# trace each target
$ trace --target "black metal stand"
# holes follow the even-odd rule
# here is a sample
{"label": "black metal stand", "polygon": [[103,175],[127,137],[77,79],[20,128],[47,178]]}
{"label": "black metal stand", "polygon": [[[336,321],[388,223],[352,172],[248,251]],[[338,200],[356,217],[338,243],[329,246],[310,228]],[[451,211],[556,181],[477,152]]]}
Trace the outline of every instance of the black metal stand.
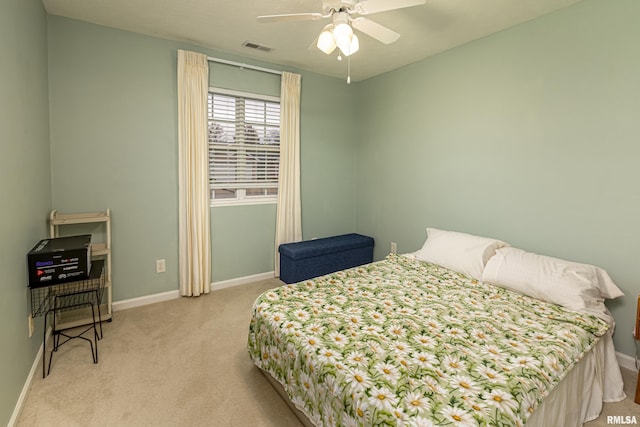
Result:
{"label": "black metal stand", "polygon": [[[80,332],[73,335],[69,335],[64,332],[74,328],[57,330],[56,325],[56,315],[59,309],[54,307],[45,314],[44,325],[44,334],[43,343],[45,343],[45,349],[43,353],[43,379],[50,373],[53,352],[57,352],[60,347],[72,339],[82,339],[90,343],[92,357],[94,365],[98,363],[98,350],[97,341],[102,338],[102,330],[99,299],[96,292],[92,290],[63,295],[59,295],[55,297],[56,299],[81,298],[89,298],[96,302],[81,302],[70,305],[64,303],[59,305],[56,302],[55,306],[69,310],[86,306],[91,307],[92,315],[92,324]],[[53,319],[52,334],[53,344],[50,352],[48,365],[45,375],[46,355],[46,345],[47,317],[49,313],[53,313]],[[82,336],[93,329],[94,333],[93,340]],[[98,322],[96,322],[95,310],[97,306],[98,313]],[[100,324],[100,334],[98,334],[96,323]],[[60,336],[67,338],[60,343]],[[91,294],[95,294],[95,299]]]}
{"label": "black metal stand", "polygon": [[[64,344],[70,340],[78,338],[89,342],[94,363],[98,363],[98,350],[97,341],[103,337],[100,306],[105,283],[104,278],[104,260],[93,260],[89,279],[85,280],[41,287],[31,289],[32,316],[44,315],[43,350],[43,379],[49,374],[54,353]],[[81,308],[90,306],[92,315],[91,321],[72,328],[57,329],[57,319],[60,312],[67,311]],[[47,333],[47,318],[50,313],[53,317],[52,326],[52,337],[53,341],[49,356],[49,360],[47,365],[46,337]],[[65,332],[80,327],[85,327],[81,332],[73,334]],[[93,340],[83,336],[93,329]],[[100,329],[98,334],[98,324]],[[65,339],[61,342],[61,337]]]}

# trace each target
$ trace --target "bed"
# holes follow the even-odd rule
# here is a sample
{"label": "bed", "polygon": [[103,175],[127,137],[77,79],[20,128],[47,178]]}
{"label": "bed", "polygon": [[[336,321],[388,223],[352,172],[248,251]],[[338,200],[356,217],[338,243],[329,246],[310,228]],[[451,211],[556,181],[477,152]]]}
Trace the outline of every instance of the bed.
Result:
{"label": "bed", "polygon": [[[604,305],[579,311],[481,280],[491,262],[507,245],[500,241],[488,249],[480,246],[481,269],[467,258],[460,265],[451,265],[441,259],[437,265],[425,249],[432,249],[441,257],[444,253],[436,244],[408,256],[391,254],[384,260],[268,291],[259,296],[254,304],[248,339],[248,351],[255,364],[279,389],[307,425],[324,426],[428,426],[439,425],[466,426],[480,425],[493,426],[577,426],[598,416],[604,402],[624,399],[622,380],[611,338],[613,324]],[[612,296],[616,292],[599,289],[598,293]],[[449,239],[444,252],[453,250]],[[469,241],[462,244],[468,254]],[[438,243],[433,231],[431,243]],[[502,259],[500,265],[510,267]]]}

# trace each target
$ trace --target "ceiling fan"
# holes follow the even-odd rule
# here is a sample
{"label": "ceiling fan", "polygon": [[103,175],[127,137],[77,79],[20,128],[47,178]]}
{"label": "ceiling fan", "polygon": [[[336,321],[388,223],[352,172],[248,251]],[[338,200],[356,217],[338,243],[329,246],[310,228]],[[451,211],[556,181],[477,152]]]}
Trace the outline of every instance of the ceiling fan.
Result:
{"label": "ceiling fan", "polygon": [[393,43],[399,38],[400,34],[365,17],[366,15],[425,4],[427,0],[363,0],[359,1],[343,0],[323,0],[323,12],[300,13],[258,16],[257,21],[263,23],[302,21],[332,18],[332,22],[324,27],[315,43],[318,49],[329,55],[338,47],[340,52],[347,57],[353,54],[359,50],[359,41],[352,28],[356,29],[369,36],[385,44]]}

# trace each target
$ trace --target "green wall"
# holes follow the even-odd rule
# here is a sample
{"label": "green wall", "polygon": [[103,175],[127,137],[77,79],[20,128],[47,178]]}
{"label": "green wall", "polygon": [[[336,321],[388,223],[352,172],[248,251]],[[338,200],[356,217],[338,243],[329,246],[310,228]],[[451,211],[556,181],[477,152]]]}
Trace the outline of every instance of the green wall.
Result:
{"label": "green wall", "polygon": [[400,252],[416,251],[424,241],[426,226],[455,230],[500,238],[517,247],[544,254],[594,264],[605,268],[627,296],[608,304],[619,325],[614,339],[618,352],[636,354],[631,336],[635,311],[635,299],[640,290],[637,265],[640,207],[640,171],[638,167],[640,124],[640,28],[637,24],[640,8],[638,0],[586,0],[571,7],[364,82],[357,87],[359,137],[357,151],[357,230],[376,237],[376,259],[388,254],[390,241],[396,241]]}
{"label": "green wall", "polygon": [[[303,232],[305,239],[356,231],[376,237],[376,259],[384,257],[391,241],[397,242],[401,253],[416,250],[424,240],[424,227],[433,226],[501,238],[515,246],[545,254],[596,264],[606,268],[627,296],[608,304],[618,322],[616,349],[630,355],[636,351],[630,338],[639,280],[634,270],[640,209],[637,137],[640,133],[640,53],[638,49],[640,5],[636,0],[584,0],[577,5],[378,77],[348,87],[344,81],[297,70],[302,74],[301,141]],[[46,15],[39,0],[7,0],[0,11],[0,197],[5,207],[0,220],[0,341],[6,351],[0,352],[0,423],[7,424],[41,343],[42,323],[38,318],[35,337],[27,338],[28,298],[24,255],[46,232],[47,211],[91,211],[111,207],[113,214],[115,301],[177,289],[177,162],[176,49],[183,48],[242,62],[247,61],[201,48]],[[213,282],[273,270],[275,205],[212,207]],[[211,82],[240,90],[277,91],[272,78],[246,70],[215,68]],[[154,274],[154,259],[167,259],[167,274]]]}
{"label": "green wall", "polygon": [[[114,301],[178,289],[178,219],[176,49],[194,50],[216,57],[225,56],[205,49],[49,15],[48,20],[53,208],[63,212],[112,209]],[[355,226],[354,183],[355,135],[352,125],[355,119],[354,89],[341,80],[289,69],[302,74],[301,127],[303,230],[305,237],[320,237],[354,230]],[[220,281],[274,270],[275,204],[212,208],[212,281]],[[239,90],[253,90],[279,95],[279,81],[273,75],[222,65],[212,65],[211,84]],[[154,260],[166,258],[168,272],[156,275]],[[245,59],[225,57],[242,63]]]}
{"label": "green wall", "polygon": [[33,338],[29,339],[27,317],[30,312],[26,270],[26,254],[46,233],[46,220],[51,201],[50,178],[46,22],[46,14],[39,0],[9,0],[2,3],[0,15],[0,196],[2,207],[0,214],[0,331],[0,426],[8,423],[41,342],[42,322],[38,319],[36,333]]}

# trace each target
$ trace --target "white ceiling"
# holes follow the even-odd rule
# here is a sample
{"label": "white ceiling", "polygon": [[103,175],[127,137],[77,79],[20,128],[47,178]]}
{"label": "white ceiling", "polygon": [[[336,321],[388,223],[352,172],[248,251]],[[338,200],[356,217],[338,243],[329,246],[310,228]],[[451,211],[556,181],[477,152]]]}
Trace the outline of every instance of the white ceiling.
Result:
{"label": "white ceiling", "polygon": [[[128,31],[194,44],[221,52],[316,72],[322,74],[342,78],[346,77],[346,61],[338,62],[336,53],[329,56],[314,48],[309,48],[329,19],[303,22],[258,23],[256,17],[260,15],[313,12],[322,12],[322,0],[280,0],[276,1],[248,0],[43,0],[43,4],[49,14],[62,16]],[[576,3],[582,0],[427,0],[425,5],[368,15],[367,17],[401,34],[400,39],[393,44],[385,45],[365,35],[359,35],[361,50],[352,56],[351,73],[353,81],[363,80],[420,60],[430,56]],[[246,40],[274,49],[268,53],[241,46]]]}

